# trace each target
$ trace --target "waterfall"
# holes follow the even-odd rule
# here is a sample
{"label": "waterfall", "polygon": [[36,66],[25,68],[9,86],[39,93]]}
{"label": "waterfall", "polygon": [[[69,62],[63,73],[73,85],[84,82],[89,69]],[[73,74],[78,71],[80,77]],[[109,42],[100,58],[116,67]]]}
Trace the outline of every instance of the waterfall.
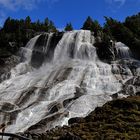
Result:
{"label": "waterfall", "polygon": [[[112,67],[108,64],[100,61],[96,53],[96,49],[93,45],[94,38],[90,31],[79,30],[81,31],[73,31],[64,33],[64,35],[59,37],[55,40],[55,35],[51,33],[49,34],[43,34],[36,37],[31,40],[30,41],[24,50],[22,54],[25,61],[19,64],[11,70],[11,78],[5,81],[0,84],[0,122],[10,122],[6,129],[6,132],[12,132],[12,133],[28,131],[36,132],[44,132],[48,130],[57,126],[67,125],[70,118],[77,117],[85,117],[98,106],[102,105],[108,101],[112,100],[111,95],[121,90],[122,85],[116,77],[112,73]],[[126,54],[122,53],[122,55],[128,55],[126,52]]]}
{"label": "waterfall", "polygon": [[115,44],[119,58],[122,58],[120,59],[125,58],[131,58],[132,56],[132,54],[129,48],[127,48],[129,47],[124,44],[120,42],[119,42],[115,43]]}
{"label": "waterfall", "polygon": [[39,36],[39,35],[35,37],[30,40],[25,47],[24,49],[23,46],[20,50],[20,54],[22,62],[16,66],[16,67],[11,70],[11,80],[13,77],[17,77],[16,76],[24,74],[30,71],[31,71],[31,66],[29,64],[31,60],[33,49],[37,40],[38,40]]}

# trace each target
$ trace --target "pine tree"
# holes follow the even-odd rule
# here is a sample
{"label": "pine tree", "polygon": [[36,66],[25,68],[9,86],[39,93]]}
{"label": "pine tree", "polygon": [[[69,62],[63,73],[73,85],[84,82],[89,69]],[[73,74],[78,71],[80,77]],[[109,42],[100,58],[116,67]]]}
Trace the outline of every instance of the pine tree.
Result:
{"label": "pine tree", "polygon": [[34,23],[34,28],[36,31],[40,31],[41,23],[39,19]]}
{"label": "pine tree", "polygon": [[49,26],[49,22],[50,22],[48,18],[45,18],[44,23],[44,25],[48,27]]}
{"label": "pine tree", "polygon": [[31,19],[28,15],[25,19],[25,26],[27,29],[31,28]]}
{"label": "pine tree", "polygon": [[89,15],[83,25],[82,29],[87,30],[91,30],[92,29],[93,21],[91,17]]}
{"label": "pine tree", "polygon": [[11,18],[9,16],[5,21],[3,28],[6,32],[10,32],[10,26]]}
{"label": "pine tree", "polygon": [[57,30],[53,22],[53,21],[50,20],[49,23],[48,32],[56,32]]}
{"label": "pine tree", "polygon": [[45,18],[44,23],[44,29],[47,33],[49,30],[49,26],[50,22],[48,18]]}
{"label": "pine tree", "polygon": [[137,13],[139,14],[129,17],[127,17],[124,23],[124,25],[128,28],[139,38],[140,38],[140,13]]}
{"label": "pine tree", "polygon": [[89,16],[88,17],[84,23],[82,29],[87,30],[89,30],[95,33],[96,36],[98,34],[96,33],[102,30],[102,28],[98,22],[97,20],[92,21],[94,20]]}
{"label": "pine tree", "polygon": [[65,29],[65,31],[72,31],[73,29],[73,27],[71,23],[67,23]]}

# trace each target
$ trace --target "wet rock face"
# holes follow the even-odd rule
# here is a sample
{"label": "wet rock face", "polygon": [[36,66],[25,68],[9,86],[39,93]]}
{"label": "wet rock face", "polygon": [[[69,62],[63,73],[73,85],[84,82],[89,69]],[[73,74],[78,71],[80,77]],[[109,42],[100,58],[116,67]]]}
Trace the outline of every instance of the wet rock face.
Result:
{"label": "wet rock face", "polygon": [[16,106],[12,104],[4,102],[0,102],[0,110],[4,110],[5,112],[8,111],[16,109]]}
{"label": "wet rock face", "polygon": [[14,67],[19,63],[19,57],[17,56],[13,56],[15,55],[5,58],[1,58],[0,61],[0,82],[1,82],[9,78],[10,76],[10,70]]}
{"label": "wet rock face", "polygon": [[100,59],[104,61],[106,60],[107,61],[111,61],[115,60],[116,56],[116,53],[115,44],[111,43],[113,42],[106,43],[108,42],[97,42],[99,43],[95,43],[95,45],[97,48],[97,53]]}
{"label": "wet rock face", "polygon": [[129,80],[124,84],[123,88],[123,92],[128,95],[136,95],[136,93],[140,92],[140,76],[135,76],[137,77],[134,77]]}
{"label": "wet rock face", "polygon": [[47,42],[48,36],[44,34],[40,36],[36,42],[35,47],[34,45],[34,49],[32,53],[31,64],[33,67],[40,67],[38,66],[42,65],[43,62],[45,58],[43,57],[45,57],[44,52],[43,52]]}
{"label": "wet rock face", "polygon": [[36,68],[39,68],[44,62],[45,60],[46,62],[52,60],[54,53],[55,48],[58,43],[61,39],[63,35],[63,33],[59,32],[60,33],[49,34],[45,33],[39,36],[39,38],[37,40],[33,49],[31,61],[31,65]]}

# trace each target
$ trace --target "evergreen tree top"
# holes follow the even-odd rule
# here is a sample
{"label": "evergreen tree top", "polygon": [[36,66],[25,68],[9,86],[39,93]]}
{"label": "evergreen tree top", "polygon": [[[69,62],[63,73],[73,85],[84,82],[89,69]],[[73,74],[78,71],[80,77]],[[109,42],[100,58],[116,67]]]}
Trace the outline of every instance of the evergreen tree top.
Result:
{"label": "evergreen tree top", "polygon": [[73,29],[73,27],[71,23],[67,23],[65,29],[65,31],[72,31]]}

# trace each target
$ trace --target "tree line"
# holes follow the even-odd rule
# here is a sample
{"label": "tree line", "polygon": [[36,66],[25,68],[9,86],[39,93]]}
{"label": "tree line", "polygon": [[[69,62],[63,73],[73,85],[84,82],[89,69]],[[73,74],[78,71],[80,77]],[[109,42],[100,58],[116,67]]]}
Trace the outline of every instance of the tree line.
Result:
{"label": "tree line", "polygon": [[25,19],[21,19],[19,20],[10,18],[10,17],[7,18],[3,26],[4,27],[0,29],[0,56],[4,55],[5,56],[10,55],[10,54],[15,52],[21,47],[25,46],[28,41],[38,32],[56,32],[57,30],[53,22],[47,18],[42,22],[41,23],[38,19],[36,22],[32,22],[30,17],[28,15]]}
{"label": "tree line", "polygon": [[[2,55],[7,56],[16,52],[19,48],[25,46],[28,41],[34,36],[38,33],[43,32],[58,32],[58,31],[54,23],[54,22],[47,18],[42,22],[39,20],[32,22],[31,18],[28,15],[25,19],[21,19],[19,20],[8,17],[5,22],[3,26],[0,30],[0,58]],[[132,16],[127,17],[124,22],[121,22],[114,19],[110,17],[103,17],[105,18],[105,22],[103,26],[101,26],[97,20],[93,20],[89,15],[83,24],[82,28],[81,29],[93,31],[95,36],[100,36],[101,39],[105,42],[109,41],[110,39],[113,40],[120,41],[124,43],[129,46],[132,51],[139,57],[140,55],[140,13],[137,14]],[[74,30],[74,29],[71,22],[67,23],[64,29],[64,31],[70,31]]]}

